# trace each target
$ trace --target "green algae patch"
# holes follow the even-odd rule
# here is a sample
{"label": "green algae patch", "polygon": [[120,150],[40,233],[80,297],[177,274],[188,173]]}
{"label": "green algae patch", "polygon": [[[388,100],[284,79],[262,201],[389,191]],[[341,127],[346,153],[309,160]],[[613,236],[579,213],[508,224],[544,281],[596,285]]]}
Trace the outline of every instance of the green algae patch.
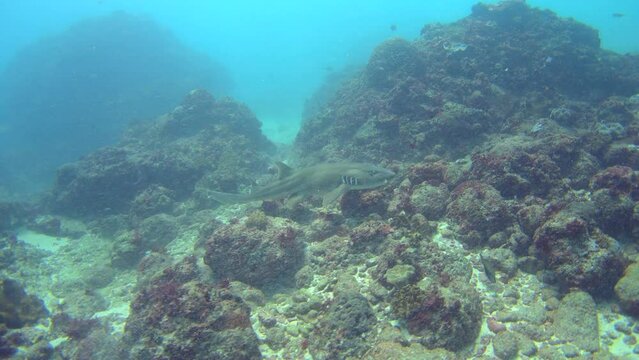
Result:
{"label": "green algae patch", "polygon": [[413,276],[414,276],[415,272],[415,268],[411,265],[396,265],[386,271],[385,277],[387,282],[395,286],[406,285]]}
{"label": "green algae patch", "polygon": [[588,293],[581,291],[568,293],[562,300],[554,316],[553,328],[554,334],[557,338],[571,343],[575,345],[580,349],[589,352],[595,352],[599,350],[599,338],[597,314],[595,301]]}
{"label": "green algae patch", "polygon": [[614,289],[617,296],[623,309],[630,314],[635,316],[639,315],[639,263],[632,263],[626,270],[624,275],[617,283]]}

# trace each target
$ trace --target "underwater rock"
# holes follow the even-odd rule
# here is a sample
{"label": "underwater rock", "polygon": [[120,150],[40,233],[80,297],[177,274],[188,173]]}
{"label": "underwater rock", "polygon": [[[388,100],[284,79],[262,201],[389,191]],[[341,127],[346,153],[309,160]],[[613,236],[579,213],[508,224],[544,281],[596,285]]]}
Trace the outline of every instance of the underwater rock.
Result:
{"label": "underwater rock", "polygon": [[434,349],[429,349],[414,343],[406,344],[395,341],[383,341],[375,344],[366,354],[366,359],[377,360],[400,359],[440,360],[461,360],[463,357],[458,356],[453,352],[440,348]]}
{"label": "underwater rock", "polygon": [[277,282],[293,276],[298,269],[303,265],[304,253],[304,246],[300,238],[302,234],[298,225],[290,220],[281,218],[263,217],[264,221],[256,222],[249,217],[238,223],[225,225],[215,230],[205,243],[206,252],[204,256],[204,261],[213,271],[214,275],[219,279],[237,280],[256,287],[273,285]]}
{"label": "underwater rock", "polygon": [[39,319],[47,316],[48,312],[42,301],[34,295],[28,295],[19,283],[10,279],[2,279],[0,282],[0,326],[5,326],[10,329],[17,329],[27,325],[36,323]]}
{"label": "underwater rock", "polygon": [[633,144],[621,143],[617,143],[609,146],[604,155],[603,158],[604,163],[608,165],[615,165],[631,167],[634,170],[639,170],[639,146]]}
{"label": "underwater rock", "polygon": [[634,316],[639,316],[639,263],[633,263],[627,267],[624,274],[614,287],[615,293],[620,302],[620,304],[624,311]]}
{"label": "underwater rock", "polygon": [[545,264],[546,268],[556,275],[560,285],[564,288],[576,287],[594,294],[603,295],[612,293],[612,288],[623,272],[623,261],[619,245],[616,240],[608,236],[579,216],[566,209],[555,214],[536,230],[533,239],[537,258]]}
{"label": "underwater rock", "polygon": [[351,230],[350,234],[350,238],[353,245],[358,248],[369,247],[374,247],[386,239],[386,237],[393,233],[394,229],[390,224],[384,221],[376,220],[369,220],[358,225]]}
{"label": "underwater rock", "polygon": [[424,58],[412,44],[406,40],[399,38],[393,38],[377,46],[373,52],[366,67],[365,74],[367,81],[372,87],[379,88],[386,88],[410,76],[418,76],[423,69],[422,62]]}
{"label": "underwater rock", "polygon": [[454,189],[451,195],[452,200],[447,208],[447,216],[455,222],[458,227],[463,241],[470,246],[476,246],[486,242],[490,236],[508,227],[514,220],[512,216],[510,207],[495,188],[487,184],[477,181],[466,181]]}
{"label": "underwater rock", "polygon": [[183,94],[195,88],[207,88],[217,92],[230,90],[231,84],[229,75],[222,65],[184,45],[172,33],[149,17],[117,11],[104,16],[88,18],[73,24],[60,33],[34,41],[16,54],[0,77],[0,101],[11,129],[11,142],[0,144],[0,152],[9,155],[15,151],[20,156],[5,158],[17,174],[9,180],[18,188],[25,179],[39,178],[37,185],[47,186],[57,167],[116,140],[129,121],[150,118],[168,110],[179,103]]}
{"label": "underwater rock", "polygon": [[360,357],[369,349],[370,343],[364,337],[366,333],[372,330],[377,320],[366,298],[353,289],[338,291],[331,305],[322,316],[309,340],[309,350],[315,359],[326,359]]}
{"label": "underwater rock", "polygon": [[250,309],[240,298],[230,294],[226,288],[216,288],[200,279],[195,257],[188,257],[174,266],[166,269],[139,292],[131,305],[131,312],[127,321],[121,346],[120,359],[140,360],[153,358],[172,359],[257,359],[261,358],[258,346],[258,340],[251,326]]}
{"label": "underwater rock", "polygon": [[100,326],[92,329],[80,338],[73,338],[73,341],[65,341],[54,348],[54,358],[71,359],[109,360],[114,358],[115,349],[118,349],[119,344],[116,336],[111,333],[110,329],[104,326]]}
{"label": "underwater rock", "polygon": [[384,216],[386,213],[387,203],[385,191],[375,190],[371,190],[369,191],[350,191],[343,195],[340,200],[340,208],[344,217],[364,217],[372,214],[376,214]]}
{"label": "underwater rock", "polygon": [[417,285],[407,285],[399,289],[392,295],[391,304],[393,314],[404,321],[407,329],[412,335],[419,337],[419,341],[428,348],[435,348],[442,347],[452,351],[456,351],[473,342],[477,336],[481,327],[482,309],[480,298],[473,287],[466,283],[457,282],[447,287],[440,287],[431,284],[424,289]]}
{"label": "underwater rock", "polygon": [[0,234],[1,234],[10,230],[16,230],[19,226],[23,226],[32,218],[32,214],[35,212],[30,205],[24,203],[0,201]]}
{"label": "underwater rock", "polygon": [[206,197],[206,188],[234,192],[242,184],[252,184],[255,174],[268,164],[266,154],[274,150],[274,146],[260,133],[260,123],[246,107],[229,99],[216,100],[204,90],[193,90],[184,100],[180,106],[153,122],[139,125],[128,132],[119,144],[101,149],[74,163],[68,164],[59,169],[50,200],[51,207],[58,213],[89,219],[107,215],[139,211],[141,215],[168,210],[172,201],[183,200],[199,188],[200,196]]}
{"label": "underwater rock", "polygon": [[481,258],[482,262],[486,268],[490,268],[493,272],[496,270],[504,274],[508,278],[514,276],[517,270],[517,259],[515,254],[511,250],[504,248],[497,248],[495,249],[486,249],[481,252]]}
{"label": "underwater rock", "polygon": [[414,266],[410,265],[396,265],[386,271],[385,276],[385,281],[394,286],[402,286],[407,284],[415,274],[415,270]]}
{"label": "underwater rock", "polygon": [[577,346],[581,350],[593,353],[599,351],[599,332],[596,305],[594,300],[588,293],[580,291],[575,291],[565,295],[553,317],[553,324],[552,329],[555,337],[561,340],[569,342]]}
{"label": "underwater rock", "polygon": [[623,194],[632,196],[635,199],[639,199],[639,177],[630,167],[617,165],[609,167],[599,172],[592,177],[590,181],[590,186],[591,190],[608,189],[615,195]]}
{"label": "underwater rock", "polygon": [[88,318],[75,318],[66,313],[57,313],[52,318],[52,325],[53,329],[56,333],[61,334],[75,340],[80,340],[88,336],[91,332],[99,327],[100,321],[96,319]]}
{"label": "underwater rock", "polygon": [[495,355],[500,359],[507,360],[512,359],[516,357],[519,350],[518,347],[518,334],[510,331],[507,331],[498,333],[493,339],[492,343]]}
{"label": "underwater rock", "polygon": [[450,194],[446,185],[442,184],[438,186],[433,186],[427,183],[423,183],[414,187],[410,199],[411,204],[415,211],[423,215],[430,220],[436,220],[440,218],[445,214]]}
{"label": "underwater rock", "polygon": [[133,200],[131,206],[131,212],[138,218],[145,218],[160,213],[170,213],[174,203],[172,191],[162,186],[152,184],[136,196]]}
{"label": "underwater rock", "polygon": [[135,266],[147,251],[162,251],[168,243],[175,239],[178,234],[178,228],[177,219],[171,215],[163,214],[158,214],[149,217],[143,220],[133,229],[122,234],[115,239],[111,252],[111,264],[116,267],[126,268]]}
{"label": "underwater rock", "polygon": [[615,237],[620,236],[629,236],[633,226],[633,213],[635,204],[629,196],[624,194],[618,194],[611,190],[607,189],[600,189],[593,192],[591,198],[595,205],[596,209],[595,217],[597,224],[605,233]]}
{"label": "underwater rock", "polygon": [[544,206],[534,203],[529,205],[522,207],[517,211],[517,218],[521,229],[525,234],[532,237],[535,231],[544,221],[544,214],[545,210]]}
{"label": "underwater rock", "polygon": [[435,161],[424,161],[411,165],[407,170],[407,176],[411,183],[417,186],[423,183],[426,183],[433,186],[438,186],[443,183],[449,183],[449,170],[450,166],[445,162],[438,159],[437,160],[433,159]]}
{"label": "underwater rock", "polygon": [[6,338],[7,329],[4,324],[0,324],[0,358],[9,358],[16,354],[18,350],[18,344],[13,344],[10,340]]}

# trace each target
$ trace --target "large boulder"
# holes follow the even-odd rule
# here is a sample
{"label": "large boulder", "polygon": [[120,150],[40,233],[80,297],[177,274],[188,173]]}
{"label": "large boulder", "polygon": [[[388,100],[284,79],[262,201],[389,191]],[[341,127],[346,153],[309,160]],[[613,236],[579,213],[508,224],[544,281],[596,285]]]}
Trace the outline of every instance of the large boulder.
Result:
{"label": "large boulder", "polygon": [[170,211],[170,203],[193,195],[201,202],[207,202],[206,190],[212,188],[224,191],[234,191],[242,184],[251,184],[256,171],[263,169],[268,163],[265,155],[275,148],[260,131],[260,123],[247,107],[229,99],[216,100],[204,90],[195,90],[188,94],[182,104],[169,113],[148,124],[144,124],[130,130],[119,144],[101,149],[76,162],[59,168],[51,199],[51,206],[59,213],[90,218],[108,214],[133,212],[136,216],[149,216],[157,212]]}
{"label": "large boulder", "polygon": [[298,225],[289,219],[268,217],[261,213],[254,213],[240,222],[223,226],[215,230],[205,243],[206,252],[203,260],[212,269],[215,276],[220,279],[238,280],[250,285],[260,287],[274,284],[292,276],[302,266],[304,258],[304,247],[300,238],[302,234]]}

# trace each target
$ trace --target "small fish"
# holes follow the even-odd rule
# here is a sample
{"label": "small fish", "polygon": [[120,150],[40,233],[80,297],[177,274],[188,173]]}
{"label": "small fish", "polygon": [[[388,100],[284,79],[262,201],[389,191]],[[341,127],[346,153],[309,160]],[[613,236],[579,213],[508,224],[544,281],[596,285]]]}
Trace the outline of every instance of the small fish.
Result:
{"label": "small fish", "polygon": [[369,189],[381,186],[387,183],[396,174],[390,170],[375,165],[364,163],[324,163],[297,170],[292,169],[279,161],[276,165],[278,170],[278,180],[259,189],[249,194],[237,194],[218,192],[210,192],[211,198],[223,204],[244,203],[262,200],[280,199],[291,196],[299,197],[308,195],[321,194],[324,205],[330,204],[345,193],[351,190]]}
{"label": "small fish", "polygon": [[391,24],[390,26],[390,30],[393,31],[393,32],[397,30],[397,25],[395,24]]}
{"label": "small fish", "polygon": [[625,14],[616,12],[617,13],[612,13],[612,17],[617,18],[621,18],[625,16]]}

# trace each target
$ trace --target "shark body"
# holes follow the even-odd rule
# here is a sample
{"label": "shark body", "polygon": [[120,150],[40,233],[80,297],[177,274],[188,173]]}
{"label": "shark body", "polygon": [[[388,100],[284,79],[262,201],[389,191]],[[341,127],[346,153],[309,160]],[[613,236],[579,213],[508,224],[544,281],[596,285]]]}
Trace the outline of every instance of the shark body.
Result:
{"label": "shark body", "polygon": [[349,190],[369,189],[383,185],[396,174],[388,169],[365,163],[324,163],[297,170],[292,169],[279,161],[276,165],[278,170],[278,180],[271,183],[249,194],[237,194],[218,192],[214,192],[210,194],[213,199],[224,204],[244,203],[254,201],[279,199],[291,196],[304,196],[316,194],[322,195],[323,205],[331,203]]}

